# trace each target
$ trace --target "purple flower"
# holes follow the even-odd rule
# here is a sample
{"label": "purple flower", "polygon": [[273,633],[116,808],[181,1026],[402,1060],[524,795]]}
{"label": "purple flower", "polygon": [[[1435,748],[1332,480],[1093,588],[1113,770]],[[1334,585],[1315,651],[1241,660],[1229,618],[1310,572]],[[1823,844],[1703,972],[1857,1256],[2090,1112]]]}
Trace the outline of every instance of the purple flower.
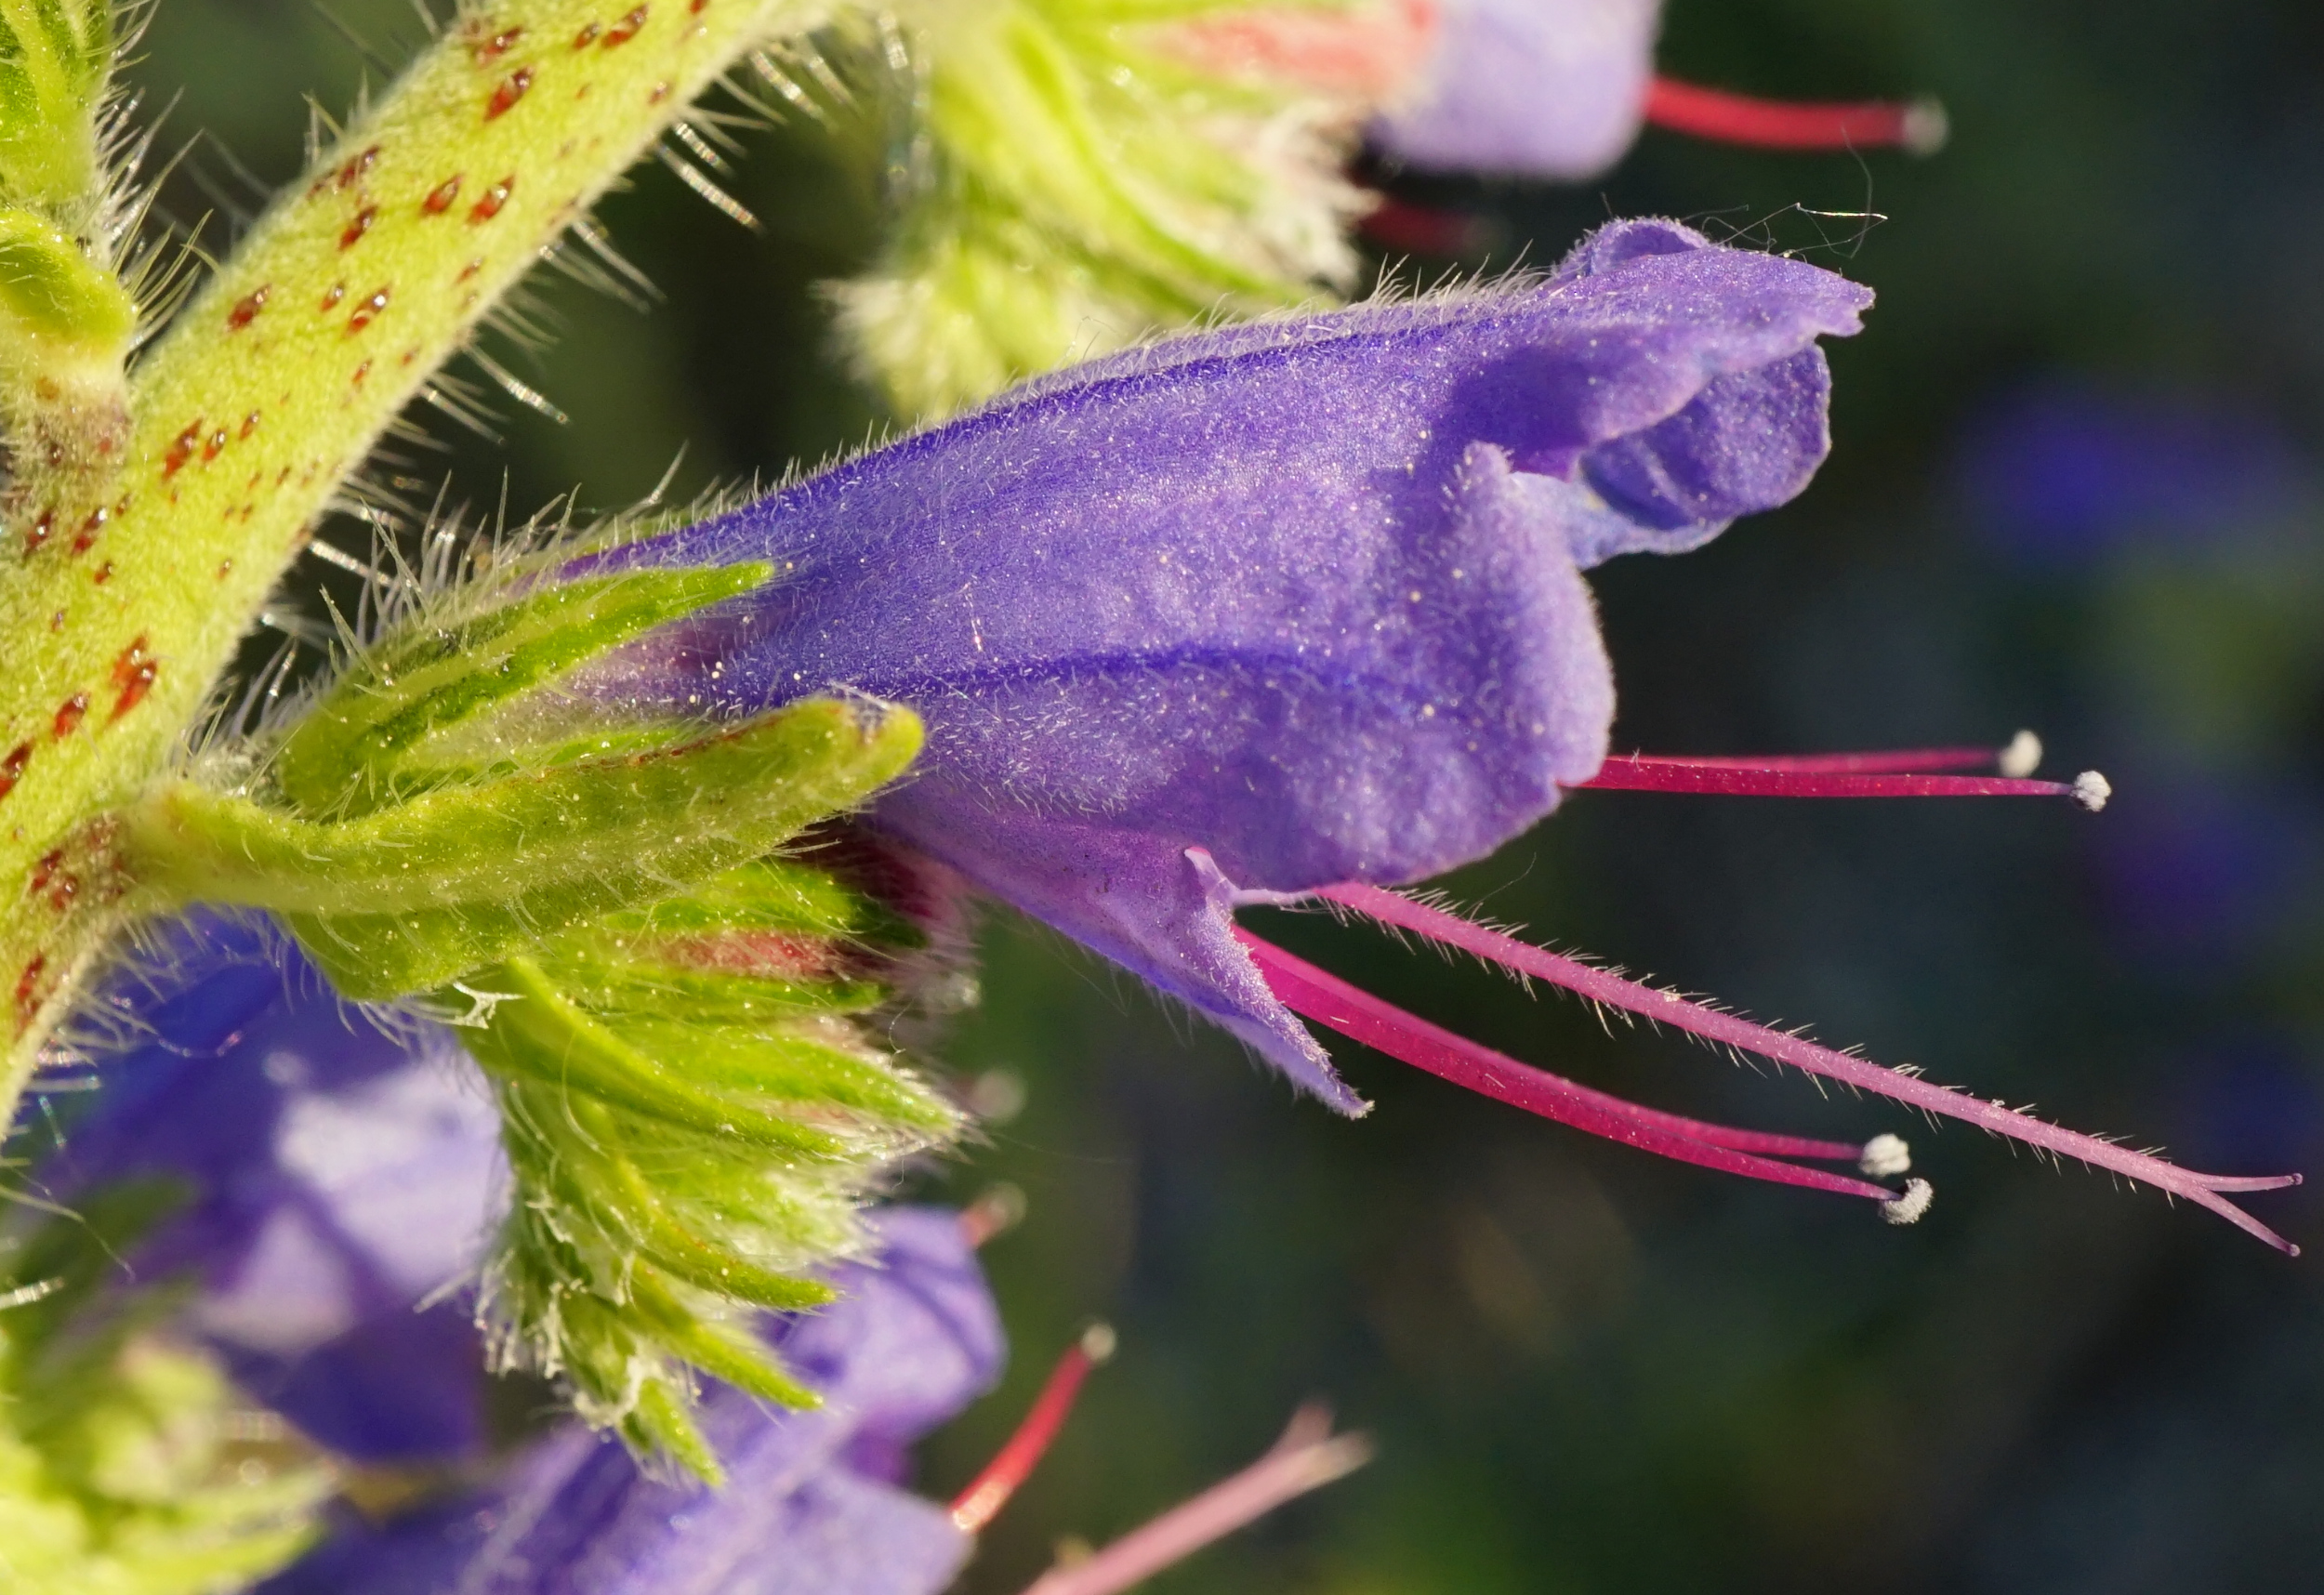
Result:
{"label": "purple flower", "polygon": [[956,1575],[972,1544],[943,1508],[899,1487],[905,1448],[994,1383],[1005,1352],[996,1311],[957,1214],[903,1207],[879,1214],[878,1259],[834,1270],[844,1298],[820,1313],[786,1319],[772,1336],[789,1367],[825,1397],[816,1411],[775,1412],[724,1386],[707,1394],[701,1418],[730,1475],[723,1490],[656,1482],[618,1443],[570,1424],[524,1457],[492,1488],[378,1530],[356,1526],[263,1588],[266,1595],[602,1595],[634,1591],[640,1595],[937,1595]]}
{"label": "purple flower", "polygon": [[1416,880],[1484,854],[1541,818],[1605,756],[1614,695],[1583,569],[1621,552],[1685,550],[1801,491],[1827,450],[1828,373],[1816,337],[1854,333],[1869,291],[1795,260],[1719,247],[1672,222],[1631,222],[1602,229],[1545,282],[1185,336],[1030,384],[980,413],[878,451],[730,514],[613,556],[631,562],[772,559],[783,574],[761,594],[648,640],[597,678],[602,692],[734,713],[844,687],[911,705],[930,727],[924,762],[875,810],[878,825],[1225,1024],[1333,1106],[1362,1106],[1232,938],[1231,909],[1334,882]]}
{"label": "purple flower", "polygon": [[1635,139],[1645,117],[1660,0],[1438,0],[1434,43],[1408,87],[1370,125],[1370,137],[1383,151],[1414,168],[1570,178],[1588,178],[1614,165]]}
{"label": "purple flower", "polygon": [[2083,383],[2053,379],[2002,397],[1975,420],[1961,440],[1955,473],[1968,516],[1997,552],[2017,564],[2061,572],[2134,551],[2181,552],[2263,541],[2272,531],[2300,521],[2313,491],[2303,465],[2278,428],[2238,406],[2186,395],[2108,393]]}
{"label": "purple flower", "polygon": [[496,1114],[471,1068],[442,1033],[412,1021],[391,1035],[340,1001],[281,936],[205,916],[176,927],[146,972],[119,980],[107,1006],[134,1015],[144,1042],[101,1064],[105,1088],[39,1170],[42,1188],[61,1201],[106,1181],[160,1176],[183,1186],[187,1201],[128,1260],[141,1279],[190,1274],[200,1284],[190,1324],[223,1353],[241,1385],[335,1451],[372,1461],[469,1451],[478,1442],[482,1351],[464,1301],[415,1310],[471,1270],[489,1233],[500,1167]]}

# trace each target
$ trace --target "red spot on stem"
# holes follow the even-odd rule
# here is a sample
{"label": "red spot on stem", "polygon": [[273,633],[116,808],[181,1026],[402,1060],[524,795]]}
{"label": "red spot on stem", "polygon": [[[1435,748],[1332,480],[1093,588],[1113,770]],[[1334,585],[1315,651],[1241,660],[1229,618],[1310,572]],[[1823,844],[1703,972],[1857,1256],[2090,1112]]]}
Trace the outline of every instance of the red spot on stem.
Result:
{"label": "red spot on stem", "polygon": [[377,205],[367,205],[358,212],[343,231],[339,239],[339,249],[344,250],[353,247],[368,231],[377,218]]}
{"label": "red spot on stem", "polygon": [[257,430],[260,425],[261,412],[253,409],[244,418],[239,429],[238,438],[245,441]]}
{"label": "red spot on stem", "polygon": [[506,54],[523,34],[524,30],[521,25],[502,30],[485,38],[481,38],[471,45],[472,58],[480,64],[495,59]]}
{"label": "red spot on stem", "polygon": [[0,760],[0,798],[4,798],[13,791],[29,764],[34,746],[30,741],[20,743]]}
{"label": "red spot on stem", "polygon": [[603,47],[610,49],[627,43],[639,33],[646,24],[649,7],[640,5],[629,12],[612,29],[605,33]]}
{"label": "red spot on stem", "polygon": [[468,215],[470,223],[479,223],[490,220],[498,215],[509,198],[513,189],[514,178],[513,173],[490,186],[480,197]]}
{"label": "red spot on stem", "polygon": [[598,22],[592,20],[582,27],[575,35],[572,47],[576,50],[585,49],[599,38],[603,30]]}
{"label": "red spot on stem", "polygon": [[46,954],[35,955],[22,970],[15,988],[15,1004],[18,1029],[20,1034],[31,1022],[40,1005],[41,988],[47,962]]}
{"label": "red spot on stem", "polygon": [[112,679],[117,690],[117,695],[110,718],[116,721],[144,700],[158,674],[158,661],[150,653],[148,637],[141,634],[124,650],[112,667]]}
{"label": "red spot on stem", "polygon": [[86,552],[93,545],[103,526],[110,518],[110,511],[101,506],[88,513],[73,539],[69,551],[76,556]]}
{"label": "red spot on stem", "polygon": [[53,506],[45,508],[26,534],[26,552],[28,556],[36,551],[44,545],[53,530],[55,510]]}
{"label": "red spot on stem", "polygon": [[335,185],[343,191],[370,171],[380,152],[380,148],[375,145],[366,149],[358,155],[346,162],[336,174]]}
{"label": "red spot on stem", "polygon": [[381,314],[390,303],[390,292],[389,285],[383,284],[364,298],[350,317],[348,326],[350,335],[361,332]]}
{"label": "red spot on stem", "polygon": [[93,574],[92,579],[95,585],[102,586],[108,583],[116,571],[113,561],[108,560],[101,564]]}
{"label": "red spot on stem", "polygon": [[228,444],[228,434],[224,427],[215,428],[204,443],[202,453],[205,464],[215,460]]}
{"label": "red spot on stem", "polygon": [[266,303],[271,290],[271,284],[262,284],[237,301],[227,317],[229,331],[238,332],[247,327],[256,318]]}
{"label": "red spot on stem", "polygon": [[527,93],[533,81],[534,68],[528,66],[520,68],[498,85],[488,101],[484,115],[486,122],[495,120],[515,106]]}
{"label": "red spot on stem", "polygon": [[58,708],[52,718],[52,739],[60,741],[72,735],[78,729],[86,716],[89,704],[87,692],[76,692],[65,700]]}
{"label": "red spot on stem", "polygon": [[173,477],[185,466],[193,452],[201,432],[202,420],[198,418],[176,437],[165,455],[163,472],[165,478]]}
{"label": "red spot on stem", "polygon": [[324,296],[319,306],[318,313],[329,313],[346,297],[346,284],[342,282],[334,284]]}
{"label": "red spot on stem", "polygon": [[456,174],[429,191],[422,203],[423,213],[431,216],[440,215],[448,209],[456,200],[462,182],[462,174]]}

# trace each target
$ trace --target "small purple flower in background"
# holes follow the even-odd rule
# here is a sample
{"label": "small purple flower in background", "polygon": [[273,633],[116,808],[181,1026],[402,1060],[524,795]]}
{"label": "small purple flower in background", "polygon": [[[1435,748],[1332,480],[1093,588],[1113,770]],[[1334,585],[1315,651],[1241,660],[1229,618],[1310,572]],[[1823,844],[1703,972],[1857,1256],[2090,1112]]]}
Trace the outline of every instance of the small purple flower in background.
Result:
{"label": "small purple flower in background", "polygon": [[[824,1397],[814,1411],[777,1411],[723,1386],[709,1393],[702,1418],[728,1472],[722,1489],[656,1480],[620,1444],[570,1422],[519,1458],[490,1486],[377,1527],[349,1522],[338,1537],[262,1587],[260,1595],[939,1595],[972,1554],[974,1538],[1031,1469],[1069,1412],[1083,1373],[1111,1351],[1111,1331],[1094,1330],[1059,1364],[1020,1432],[948,1509],[903,1488],[908,1447],[994,1384],[1005,1354],[1001,1328],[962,1214],[901,1206],[878,1216],[874,1257],[832,1270],[844,1296],[826,1311],[778,1320],[770,1336],[791,1366]],[[1341,1477],[1369,1457],[1360,1437],[1332,1437],[1321,1415],[1306,1411],[1260,1462],[1085,1561],[1037,1581],[1039,1595],[1113,1595],[1296,1496]]]}
{"label": "small purple flower in background", "polygon": [[1640,132],[1654,75],[1653,58],[1661,0],[1439,0],[1433,38],[1412,78],[1370,125],[1370,137],[1385,153],[1418,169],[1513,174],[1568,180],[1594,176],[1618,162]]}
{"label": "small purple flower in background", "polygon": [[1732,1130],[1631,1106],[1475,1047],[1350,988],[1234,926],[1235,908],[1315,897],[1609,1003],[2178,1193],[2283,1246],[2221,1194],[2291,1182],[2200,1176],[1540,951],[1384,890],[1476,859],[1548,814],[1574,785],[1829,797],[2028,792],[2105,802],[2102,777],[2064,784],[1934,773],[1995,762],[1989,749],[1769,761],[1607,759],[1613,684],[1581,571],[1618,553],[1686,550],[1802,490],[1826,451],[1827,371],[1816,338],[1855,332],[1868,292],[1802,262],[1711,245],[1674,222],[1627,222],[1595,233],[1546,283],[1185,336],[1026,386],[982,412],[864,456],[736,511],[585,563],[773,561],[770,587],[635,645],[597,672],[590,691],[640,705],[740,714],[841,688],[909,704],[929,726],[916,774],[877,801],[871,823],[1219,1022],[1340,1112],[1363,1109],[1295,1014],[1542,1114],[1686,1161],[1881,1201],[1892,1221],[1916,1219],[1930,1199],[1924,1180],[1897,1190],[1785,1160],[1847,1160],[1883,1179],[1909,1166],[1893,1135],[1860,1146]]}
{"label": "small purple flower in background", "polygon": [[2185,395],[2110,393],[2081,382],[2058,380],[2029,387],[1996,401],[1965,430],[1954,469],[1963,509],[1987,544],[2016,564],[2061,571],[2141,548],[2185,550],[2248,544],[2294,517],[2314,495],[2308,471],[2278,428],[2238,408]]}
{"label": "small purple flower in background", "polygon": [[2140,783],[2140,801],[2125,805],[2120,824],[2092,849],[2106,924],[2123,950],[2151,975],[2173,982],[2214,978],[2244,968],[2254,954],[2294,928],[2313,903],[2324,856],[2324,822],[2312,793],[2248,778],[2199,776],[2184,771],[2156,773]]}
{"label": "small purple flower in background", "polygon": [[419,1308],[471,1273],[489,1234],[501,1172],[497,1117],[470,1064],[434,1027],[412,1019],[390,1033],[341,1000],[279,934],[207,916],[173,927],[143,973],[120,978],[104,1007],[131,1016],[141,1042],[101,1063],[102,1091],[37,1172],[42,1193],[62,1203],[108,1181],[160,1176],[183,1185],[188,1200],[128,1260],[143,1278],[190,1274],[200,1285],[188,1324],[219,1351],[244,1388],[334,1451],[365,1461],[404,1461],[469,1453],[480,1440],[481,1345],[465,1298]]}
{"label": "small purple flower in background", "polygon": [[[1799,151],[1899,148],[1924,155],[1942,146],[1948,132],[1944,110],[1934,101],[1786,103],[1698,86],[1657,74],[1654,62],[1662,0],[1381,0],[1339,12],[1266,8],[1212,16],[1180,27],[1189,49],[1212,69],[1245,70],[1369,99],[1380,106],[1366,130],[1372,145],[1393,163],[1419,170],[1569,180],[1591,178],[1616,165],[1647,124],[1724,143]],[[1390,201],[1386,231],[1434,214]]]}
{"label": "small purple flower in background", "polygon": [[792,1369],[825,1398],[814,1411],[779,1413],[729,1388],[712,1390],[701,1418],[729,1473],[723,1490],[654,1480],[620,1443],[570,1423],[538,1444],[489,1488],[376,1530],[355,1527],[265,1587],[268,1595],[596,1595],[618,1590],[664,1595],[936,1595],[967,1560],[972,1543],[943,1507],[899,1487],[903,1449],[991,1386],[1004,1357],[999,1320],[957,1214],[900,1207],[878,1216],[877,1261],[835,1269],[845,1297],[824,1312],[785,1320],[772,1337]]}

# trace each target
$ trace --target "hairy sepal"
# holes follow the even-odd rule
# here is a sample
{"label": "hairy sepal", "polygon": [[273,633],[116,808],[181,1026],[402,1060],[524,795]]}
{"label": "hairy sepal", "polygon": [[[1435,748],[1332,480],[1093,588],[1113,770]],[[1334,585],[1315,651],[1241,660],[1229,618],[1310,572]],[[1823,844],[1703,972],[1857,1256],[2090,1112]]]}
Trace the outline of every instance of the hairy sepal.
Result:
{"label": "hairy sepal", "polygon": [[478,613],[423,615],[352,663],[278,744],[269,763],[268,777],[285,803],[307,814],[353,819],[456,777],[509,768],[542,751],[529,740],[502,749],[469,738],[466,746],[442,747],[443,733],[523,697],[624,641],[760,585],[772,570],[760,562],[553,582]]}
{"label": "hairy sepal", "polygon": [[987,398],[1009,383],[1209,315],[1252,315],[1326,297],[1353,279],[1355,262],[1341,228],[1364,203],[1338,174],[1355,120],[1355,107],[1288,83],[1214,72],[1170,46],[1169,27],[1245,8],[1235,0],[1202,0],[1159,7],[1134,0],[942,0],[900,7],[928,61],[921,95],[929,155],[889,252],[868,275],[833,289],[860,365],[906,417],[937,418]]}
{"label": "hairy sepal", "polygon": [[921,724],[907,709],[816,699],[680,744],[434,789],[350,821],[316,821],[242,795],[212,791],[193,780],[174,781],[122,815],[115,845],[124,873],[159,907],[207,901],[281,913],[345,995],[382,1000],[434,988],[530,942],[607,913],[674,895],[687,884],[766,853],[810,824],[854,806],[905,768],[920,745]]}
{"label": "hairy sepal", "polygon": [[[812,1405],[813,1395],[786,1375],[750,1327],[757,1311],[809,1308],[829,1298],[828,1287],[798,1272],[856,1245],[855,1208],[885,1166],[957,1134],[959,1112],[877,1046],[849,1016],[890,998],[878,930],[888,916],[826,875],[801,891],[802,866],[762,861],[722,875],[694,892],[544,942],[538,956],[508,960],[442,995],[483,1005],[463,1035],[498,1089],[517,1197],[485,1283],[496,1362],[564,1379],[583,1415],[677,1467],[714,1480],[717,1464],[689,1417],[694,1373],[720,1378],[784,1405]],[[766,953],[769,967],[754,969],[721,934]],[[655,922],[686,927],[672,939]]]}
{"label": "hairy sepal", "polygon": [[100,118],[114,52],[113,0],[0,0],[0,190],[12,199],[61,205],[80,199],[101,184],[103,168]]}

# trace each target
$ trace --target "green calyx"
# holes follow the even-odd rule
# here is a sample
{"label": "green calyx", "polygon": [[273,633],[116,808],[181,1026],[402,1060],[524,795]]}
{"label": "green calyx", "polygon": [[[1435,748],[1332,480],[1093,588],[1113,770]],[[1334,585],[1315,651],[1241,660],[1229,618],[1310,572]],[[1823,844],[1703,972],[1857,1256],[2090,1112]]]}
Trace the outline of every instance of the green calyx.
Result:
{"label": "green calyx", "polygon": [[1330,296],[1355,270],[1339,224],[1361,206],[1336,169],[1353,126],[1350,108],[1292,84],[1223,75],[1173,45],[1174,30],[1248,7],[1221,0],[975,0],[902,7],[928,55],[922,102],[929,155],[888,254],[868,275],[833,290],[860,363],[905,416],[939,417],[985,399],[1011,382],[1209,315],[1256,315]]}
{"label": "green calyx", "polygon": [[175,781],[123,814],[115,838],[120,866],[148,892],[174,903],[206,902],[268,909],[283,916],[343,995],[380,1001],[436,988],[550,932],[669,894],[679,886],[768,852],[811,824],[859,802],[906,767],[920,744],[919,722],[907,711],[815,700],[672,746],[578,760],[431,790],[354,820],[318,823],[251,798]]}
{"label": "green calyx", "polygon": [[0,369],[8,373],[11,383],[36,380],[45,367],[72,362],[117,363],[136,329],[136,307],[131,296],[113,273],[92,260],[83,247],[52,219],[22,206],[0,204]]}
{"label": "green calyx", "polygon": [[[268,774],[290,806],[306,813],[351,819],[494,764],[493,749],[463,760],[428,754],[429,739],[517,698],[646,631],[759,586],[772,572],[765,564],[743,563],[720,567],[640,572],[547,585],[528,595],[471,613],[425,618],[396,632],[389,645],[364,654],[275,748]],[[504,750],[508,767],[544,750],[520,746]]]}
{"label": "green calyx", "polygon": [[497,1363],[562,1378],[583,1415],[706,1480],[720,1477],[717,1462],[689,1416],[693,1372],[707,1374],[778,1404],[812,1405],[816,1398],[785,1375],[750,1326],[757,1312],[809,1309],[831,1298],[827,1285],[800,1272],[856,1243],[854,1210],[882,1169],[900,1158],[955,1138],[960,1113],[878,1044],[856,1016],[895,1006],[899,973],[925,944],[917,930],[828,870],[797,859],[759,859],[707,878],[690,890],[571,929],[438,994],[439,1007],[463,1015],[461,1036],[495,1084],[518,1198],[485,1283]]}
{"label": "green calyx", "polygon": [[206,901],[280,916],[343,996],[380,1002],[417,996],[452,1025],[495,1085],[513,1180],[512,1209],[485,1281],[497,1364],[562,1378],[583,1415],[695,1475],[715,1479],[719,1464],[689,1415],[696,1373],[786,1404],[812,1404],[751,1331],[756,1312],[819,1306],[831,1292],[805,1272],[855,1243],[855,1208],[888,1165],[957,1135],[960,1114],[875,1041],[860,1017],[898,1006],[907,965],[927,954],[925,935],[800,846],[801,834],[859,805],[910,764],[922,732],[908,709],[813,699],[734,723],[613,718],[574,682],[574,672],[616,646],[759,585],[768,568],[750,564],[558,580],[545,562],[521,567],[491,595],[424,607],[395,625],[223,784],[196,769],[119,814],[104,832],[114,867],[151,907]]}
{"label": "green calyx", "polygon": [[194,1595],[244,1587],[289,1562],[320,1534],[317,1513],[333,1478],[281,1425],[244,1405],[211,1357],[155,1333],[178,1294],[166,1288],[126,1292],[108,1287],[123,1274],[118,1256],[176,1205],[179,1193],[162,1182],[138,1182],[100,1191],[82,1200],[76,1211],[3,1239],[0,1243],[0,1549],[10,1591],[24,1595]]}

